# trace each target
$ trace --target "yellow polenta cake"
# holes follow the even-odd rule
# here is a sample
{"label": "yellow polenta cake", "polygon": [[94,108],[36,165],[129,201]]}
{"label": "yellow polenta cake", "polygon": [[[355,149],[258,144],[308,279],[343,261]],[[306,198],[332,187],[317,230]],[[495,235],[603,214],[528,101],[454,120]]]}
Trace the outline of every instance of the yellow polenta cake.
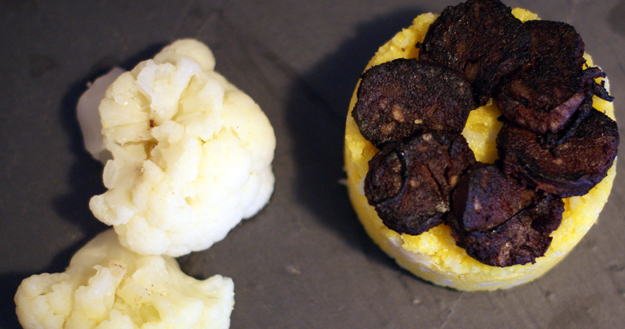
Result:
{"label": "yellow polenta cake", "polygon": [[[400,234],[386,227],[364,195],[364,179],[368,170],[368,162],[379,151],[362,136],[351,114],[357,100],[355,91],[347,117],[345,137],[345,168],[348,179],[348,190],[352,205],[370,237],[390,256],[394,258],[398,264],[419,277],[436,284],[462,290],[491,290],[512,287],[536,279],[558,263],[577,244],[596,221],[609,195],[615,176],[615,165],[608,171],[608,175],[586,195],[564,199],[565,209],[560,227],[551,234],[553,241],[544,256],[537,258],[535,263],[505,267],[497,267],[486,265],[467,255],[465,250],[457,246],[449,228],[445,223],[419,235]],[[497,159],[496,137],[503,124],[496,119],[502,114],[490,99],[487,104],[472,111],[462,133],[475,155],[476,161],[492,163]],[[438,16],[430,13],[417,16],[410,27],[398,33],[380,48],[368,64],[367,68],[400,58],[418,58],[418,49],[414,46],[423,40],[429,26]],[[594,108],[614,119],[612,103],[593,96]],[[512,14],[521,21],[538,19],[537,15],[523,9],[513,9]],[[593,66],[592,59],[586,54],[587,66]]]}

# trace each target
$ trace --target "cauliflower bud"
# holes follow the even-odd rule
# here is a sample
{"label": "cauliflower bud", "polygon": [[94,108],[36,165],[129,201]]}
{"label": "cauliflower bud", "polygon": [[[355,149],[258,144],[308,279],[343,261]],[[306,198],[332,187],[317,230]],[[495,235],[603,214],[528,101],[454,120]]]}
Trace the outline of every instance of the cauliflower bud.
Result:
{"label": "cauliflower bud", "polygon": [[65,328],[131,329],[144,328],[229,328],[234,301],[234,286],[231,279],[217,275],[202,281],[187,276],[180,269],[175,259],[167,256],[142,255],[132,252],[121,246],[114,231],[107,230],[96,237],[74,255],[67,270],[61,273],[33,275],[22,282],[15,295],[16,311],[20,322],[24,328],[44,328],[48,329]]}
{"label": "cauliflower bud", "polygon": [[91,199],[89,205],[96,218],[109,225],[113,225],[122,244],[135,252],[146,254],[178,256],[207,248],[224,237],[241,219],[253,216],[267,203],[272,193],[275,179],[271,167],[276,142],[272,126],[258,105],[250,98],[214,71],[215,61],[210,49],[196,40],[179,40],[164,49],[152,59],[140,63],[132,71],[122,74],[109,87],[99,107],[104,145],[114,156],[104,167],[103,181],[108,191]]}

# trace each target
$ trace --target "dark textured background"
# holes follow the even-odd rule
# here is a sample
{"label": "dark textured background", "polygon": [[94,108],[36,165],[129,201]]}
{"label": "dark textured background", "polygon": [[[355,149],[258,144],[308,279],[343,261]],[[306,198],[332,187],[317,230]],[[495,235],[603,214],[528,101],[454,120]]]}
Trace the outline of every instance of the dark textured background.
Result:
{"label": "dark textured background", "polygon": [[[63,271],[75,251],[104,228],[88,210],[88,198],[104,191],[101,181],[102,166],[84,151],[74,108],[87,82],[116,65],[128,69],[157,53],[163,46],[179,38],[192,37],[209,44],[217,59],[217,70],[259,103],[275,127],[278,143],[274,163],[276,178],[275,192],[269,205],[252,219],[246,221],[209,250],[182,257],[179,262],[187,273],[201,279],[217,273],[234,278],[236,306],[232,315],[232,328],[457,328],[463,327],[594,328],[621,328],[625,320],[625,190],[622,183],[625,161],[619,161],[615,188],[597,224],[565,260],[538,281],[506,291],[467,293],[441,288],[419,280],[397,266],[368,239],[349,204],[345,189],[339,183],[342,173],[342,139],[347,105],[359,74],[376,49],[420,13],[439,12],[453,1],[337,1],[319,0],[283,1],[86,1],[0,0],[0,328],[19,328],[12,299],[21,280],[33,274]],[[587,50],[610,77],[612,95],[616,97],[617,120],[625,124],[625,0],[577,1],[507,1],[508,6],[522,6],[539,14],[544,19],[563,21],[574,25],[585,40]]]}

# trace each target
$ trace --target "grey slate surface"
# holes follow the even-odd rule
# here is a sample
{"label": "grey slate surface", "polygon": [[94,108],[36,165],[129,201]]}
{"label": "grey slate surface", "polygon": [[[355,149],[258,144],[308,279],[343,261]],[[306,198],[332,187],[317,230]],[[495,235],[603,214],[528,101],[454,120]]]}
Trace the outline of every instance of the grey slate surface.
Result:
{"label": "grey slate surface", "polygon": [[[21,280],[33,274],[63,271],[74,252],[104,228],[89,211],[88,198],[105,190],[101,182],[102,167],[84,151],[74,108],[87,83],[117,64],[128,69],[155,54],[163,46],[179,38],[192,37],[209,44],[216,57],[218,71],[259,103],[273,124],[278,142],[274,163],[276,186],[270,204],[253,218],[242,223],[211,249],[179,258],[183,270],[199,279],[218,274],[234,278],[236,303],[231,328],[619,328],[625,323],[625,194],[623,179],[625,161],[619,161],[613,193],[597,224],[565,260],[538,281],[506,291],[467,293],[438,287],[417,279],[398,267],[371,242],[354,215],[342,184],[342,138],[348,102],[359,75],[376,49],[420,13],[437,12],[457,1],[343,1],[311,0],[289,1],[85,1],[1,0],[0,5],[0,226],[0,328],[18,328],[12,299]],[[528,8],[545,19],[563,21],[574,25],[585,40],[587,50],[609,76],[622,135],[625,114],[625,0],[506,1],[507,6]]]}

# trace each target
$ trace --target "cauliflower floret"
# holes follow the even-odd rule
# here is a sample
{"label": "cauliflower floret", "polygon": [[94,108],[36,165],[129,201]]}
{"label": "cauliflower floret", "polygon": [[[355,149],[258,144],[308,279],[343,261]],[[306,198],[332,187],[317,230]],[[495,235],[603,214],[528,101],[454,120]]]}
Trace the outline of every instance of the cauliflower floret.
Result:
{"label": "cauliflower floret", "polygon": [[275,179],[271,167],[276,143],[273,128],[265,115],[256,103],[214,71],[214,58],[207,46],[195,40],[179,40],[162,50],[154,59],[141,62],[132,71],[124,73],[108,88],[99,108],[102,125],[103,143],[114,157],[105,164],[103,180],[108,192],[92,198],[89,205],[96,218],[109,225],[113,225],[122,244],[133,251],[144,254],[179,256],[191,252],[205,249],[221,239],[244,218],[251,217],[267,203],[272,193]]}
{"label": "cauliflower floret", "polygon": [[132,252],[121,246],[113,229],[100,234],[74,255],[67,270],[63,273],[33,275],[22,282],[15,295],[16,311],[20,322],[24,328],[44,328],[48,329],[63,328],[133,329],[144,328],[228,328],[234,303],[234,286],[231,279],[216,275],[202,282],[183,274],[174,258],[166,256],[145,256]]}

